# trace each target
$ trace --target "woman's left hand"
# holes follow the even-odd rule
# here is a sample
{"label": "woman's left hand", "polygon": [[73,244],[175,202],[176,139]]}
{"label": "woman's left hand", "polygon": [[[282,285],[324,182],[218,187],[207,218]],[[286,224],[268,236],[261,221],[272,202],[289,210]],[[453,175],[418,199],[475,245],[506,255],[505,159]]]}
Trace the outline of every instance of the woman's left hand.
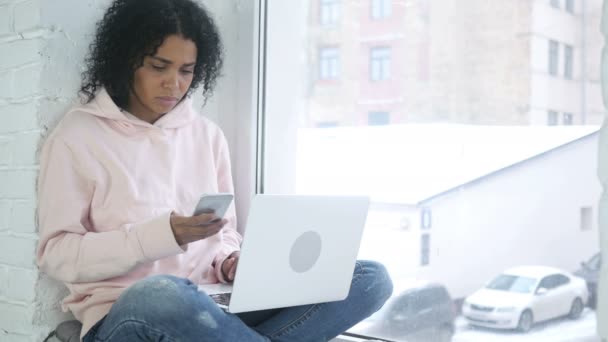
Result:
{"label": "woman's left hand", "polygon": [[232,253],[223,261],[221,269],[224,277],[227,282],[233,282],[234,280],[235,275],[240,255],[240,251],[236,251]]}

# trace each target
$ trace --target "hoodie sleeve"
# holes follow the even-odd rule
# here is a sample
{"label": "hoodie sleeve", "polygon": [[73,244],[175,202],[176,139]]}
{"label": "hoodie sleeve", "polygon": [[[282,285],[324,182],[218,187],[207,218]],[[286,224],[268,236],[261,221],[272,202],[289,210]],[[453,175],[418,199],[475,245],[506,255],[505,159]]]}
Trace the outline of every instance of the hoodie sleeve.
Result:
{"label": "hoodie sleeve", "polygon": [[[214,264],[216,276],[221,282],[226,283],[221,270],[221,265],[228,256],[235,251],[239,251],[242,240],[241,236],[236,229],[237,225],[235,206],[233,201],[225,216],[228,222],[221,231],[222,237],[222,245],[219,251],[214,258]],[[218,191],[222,193],[234,193],[234,189],[231,170],[229,150],[227,142],[221,131],[219,131],[216,143],[214,147],[216,169],[218,186]]]}
{"label": "hoodie sleeve", "polygon": [[170,226],[170,211],[146,221],[119,227],[105,227],[99,232],[94,231],[89,219],[90,204],[94,193],[94,182],[88,178],[71,148],[63,141],[51,137],[42,150],[40,164],[40,173],[38,183],[38,223],[40,235],[37,253],[37,263],[42,271],[59,280],[70,283],[98,281],[125,274],[139,264],[177,254],[184,251],[176,242]]}

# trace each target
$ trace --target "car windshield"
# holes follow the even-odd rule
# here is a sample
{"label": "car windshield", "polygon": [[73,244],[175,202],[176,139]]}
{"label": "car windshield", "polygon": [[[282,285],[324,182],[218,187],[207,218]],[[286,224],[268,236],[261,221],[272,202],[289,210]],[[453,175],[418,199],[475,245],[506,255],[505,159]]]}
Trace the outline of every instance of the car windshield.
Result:
{"label": "car windshield", "polygon": [[504,291],[523,293],[530,293],[534,290],[534,286],[536,282],[535,278],[530,278],[512,275],[503,274],[499,276],[489,283],[487,286],[488,289]]}

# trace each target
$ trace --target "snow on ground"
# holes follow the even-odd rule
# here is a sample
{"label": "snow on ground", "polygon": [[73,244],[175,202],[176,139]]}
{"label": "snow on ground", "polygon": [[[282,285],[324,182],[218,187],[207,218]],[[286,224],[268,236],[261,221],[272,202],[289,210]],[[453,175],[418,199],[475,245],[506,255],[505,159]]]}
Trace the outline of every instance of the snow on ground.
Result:
{"label": "snow on ground", "polygon": [[599,342],[596,332],[596,323],[595,312],[587,308],[578,320],[572,320],[565,318],[558,319],[535,325],[531,331],[525,334],[514,331],[505,331],[473,327],[469,326],[463,317],[459,317],[456,322],[456,332],[452,342]]}

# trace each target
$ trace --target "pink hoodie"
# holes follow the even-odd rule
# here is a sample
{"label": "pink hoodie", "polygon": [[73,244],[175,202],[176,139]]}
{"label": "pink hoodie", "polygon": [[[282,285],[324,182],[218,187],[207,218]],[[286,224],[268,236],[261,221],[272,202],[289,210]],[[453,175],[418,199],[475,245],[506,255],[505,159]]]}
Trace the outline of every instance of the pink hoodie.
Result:
{"label": "pink hoodie", "polygon": [[219,265],[228,255],[239,248],[242,238],[237,232],[234,204],[227,213],[228,223],[220,233],[212,237],[182,246],[176,243],[168,220],[172,211],[189,216],[203,193],[233,192],[228,146],[224,136],[218,126],[194,112],[190,99],[185,100],[152,125],[120,110],[105,90],[101,90],[93,101],[68,112],[46,141],[41,154],[38,194],[38,216],[40,235],[37,258],[40,269],[52,277],[64,282],[71,294],[62,301],[63,311],[70,310],[83,324],[81,338],[98,321],[106,315],[121,292],[137,281],[151,275],[168,274],[186,278],[198,284],[224,282]]}

